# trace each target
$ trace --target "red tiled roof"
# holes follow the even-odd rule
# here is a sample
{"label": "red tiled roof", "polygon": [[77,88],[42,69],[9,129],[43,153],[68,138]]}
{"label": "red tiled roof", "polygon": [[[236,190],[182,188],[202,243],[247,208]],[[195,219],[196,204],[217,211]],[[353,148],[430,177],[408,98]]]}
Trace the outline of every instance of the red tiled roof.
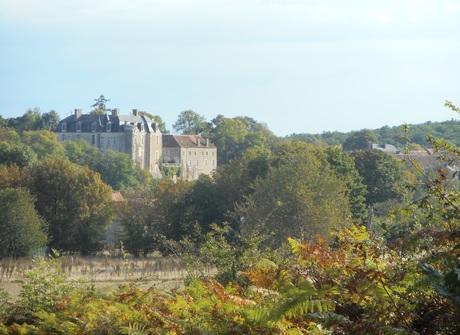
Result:
{"label": "red tiled roof", "polygon": [[197,148],[202,147],[215,148],[215,146],[212,142],[208,140],[208,146],[206,146],[206,139],[198,135],[173,135],[163,134],[163,147],[177,147],[177,146],[185,148]]}

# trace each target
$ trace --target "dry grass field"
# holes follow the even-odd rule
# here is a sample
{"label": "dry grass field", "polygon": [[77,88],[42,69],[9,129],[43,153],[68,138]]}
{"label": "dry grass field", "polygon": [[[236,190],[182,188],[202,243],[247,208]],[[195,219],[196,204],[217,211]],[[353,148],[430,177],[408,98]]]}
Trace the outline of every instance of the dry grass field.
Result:
{"label": "dry grass field", "polygon": [[[185,270],[178,260],[174,258],[155,257],[142,259],[126,259],[107,256],[93,257],[67,256],[61,258],[61,267],[70,282],[75,281],[81,278],[93,281],[97,290],[111,290],[122,284],[131,283],[135,283],[141,288],[148,288],[153,286],[160,289],[167,290],[172,290],[182,287],[183,279],[185,275]],[[0,261],[0,287],[7,291],[12,300],[17,299],[20,289],[19,280],[23,272],[34,267],[36,263],[31,259],[23,259],[17,260],[5,259]]]}

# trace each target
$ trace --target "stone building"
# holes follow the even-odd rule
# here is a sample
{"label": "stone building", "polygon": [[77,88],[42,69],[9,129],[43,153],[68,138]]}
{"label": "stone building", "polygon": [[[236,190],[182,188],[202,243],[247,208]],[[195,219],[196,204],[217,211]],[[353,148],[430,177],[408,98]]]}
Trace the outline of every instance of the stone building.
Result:
{"label": "stone building", "polygon": [[120,115],[119,109],[114,109],[109,113],[102,115],[83,114],[81,109],[75,109],[74,114],[60,121],[56,130],[57,137],[58,141],[75,140],[82,139],[100,149],[103,154],[110,150],[128,154],[136,163],[139,168],[148,170],[154,177],[161,177],[159,166],[162,152],[162,134],[159,129],[157,123],[152,119],[135,109],[130,115]]}
{"label": "stone building", "polygon": [[181,167],[181,177],[187,180],[196,180],[200,174],[204,174],[211,175],[212,171],[217,168],[217,150],[214,144],[209,141],[209,139],[196,135],[171,135],[165,134],[163,137],[163,147],[162,151],[163,155],[163,161],[165,166],[177,167]]}

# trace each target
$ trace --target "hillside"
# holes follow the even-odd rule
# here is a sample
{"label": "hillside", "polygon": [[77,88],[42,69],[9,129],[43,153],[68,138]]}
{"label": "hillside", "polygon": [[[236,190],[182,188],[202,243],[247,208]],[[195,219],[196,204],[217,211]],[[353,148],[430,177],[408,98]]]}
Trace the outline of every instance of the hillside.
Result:
{"label": "hillside", "polygon": [[[443,138],[458,146],[460,145],[460,133],[458,130],[460,126],[460,120],[453,120],[438,122],[433,122],[429,121],[422,124],[409,124],[409,137],[411,143],[420,145],[424,148],[428,146],[426,139],[429,134],[436,138]],[[285,139],[298,140],[322,146],[341,145],[353,132],[346,133],[342,132],[324,132],[320,134],[310,134],[306,133],[292,134]],[[376,129],[370,130],[375,136],[379,143],[383,143],[392,144],[396,146],[405,144],[403,125],[390,127],[386,126]]]}

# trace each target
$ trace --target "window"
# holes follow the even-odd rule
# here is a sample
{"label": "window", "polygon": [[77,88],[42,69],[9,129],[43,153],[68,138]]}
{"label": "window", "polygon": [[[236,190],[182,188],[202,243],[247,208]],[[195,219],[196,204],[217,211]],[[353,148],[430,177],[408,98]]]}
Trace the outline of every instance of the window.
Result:
{"label": "window", "polygon": [[96,136],[94,135],[92,135],[92,145],[95,145],[96,143]]}
{"label": "window", "polygon": [[144,142],[144,135],[141,135],[141,143],[143,146]]}
{"label": "window", "polygon": [[107,132],[111,132],[111,131],[112,126],[111,128],[111,122],[108,122],[107,125]]}
{"label": "window", "polygon": [[94,122],[92,125],[92,132],[96,132],[97,126],[98,125]]}
{"label": "window", "polygon": [[62,141],[65,141],[66,139],[66,135],[62,135]]}
{"label": "window", "polygon": [[159,137],[161,137],[157,135],[156,138],[156,144],[158,147],[159,143]]}
{"label": "window", "polygon": [[66,132],[66,124],[64,121],[61,125],[61,130],[62,132]]}
{"label": "window", "polygon": [[208,152],[206,152],[206,156],[208,156]]}
{"label": "window", "polygon": [[101,137],[100,140],[100,145],[103,146],[104,144],[104,137]]}
{"label": "window", "polygon": [[188,164],[186,165],[191,166],[192,165],[192,161],[190,160],[188,160]]}
{"label": "window", "polygon": [[81,122],[77,122],[76,126],[76,130],[77,132],[81,132]]}
{"label": "window", "polygon": [[197,154],[196,150],[194,153],[195,157]]}
{"label": "window", "polygon": [[139,150],[139,157],[142,157],[143,155],[143,150]]}
{"label": "window", "polygon": [[159,152],[157,151],[155,151],[155,160],[158,164],[159,158]]}
{"label": "window", "polygon": [[77,139],[80,139],[81,137],[80,133],[79,135],[78,133],[76,136]]}
{"label": "window", "polygon": [[204,161],[205,165],[206,167],[208,162],[207,160],[206,160]]}
{"label": "window", "polygon": [[192,154],[190,150],[189,153],[190,156]]}
{"label": "window", "polygon": [[200,165],[199,164],[199,161],[197,159],[196,161],[196,166]]}
{"label": "window", "polygon": [[110,145],[110,137],[108,137],[107,140],[107,147],[111,146]]}
{"label": "window", "polygon": [[215,166],[215,160],[212,160],[212,165]]}

